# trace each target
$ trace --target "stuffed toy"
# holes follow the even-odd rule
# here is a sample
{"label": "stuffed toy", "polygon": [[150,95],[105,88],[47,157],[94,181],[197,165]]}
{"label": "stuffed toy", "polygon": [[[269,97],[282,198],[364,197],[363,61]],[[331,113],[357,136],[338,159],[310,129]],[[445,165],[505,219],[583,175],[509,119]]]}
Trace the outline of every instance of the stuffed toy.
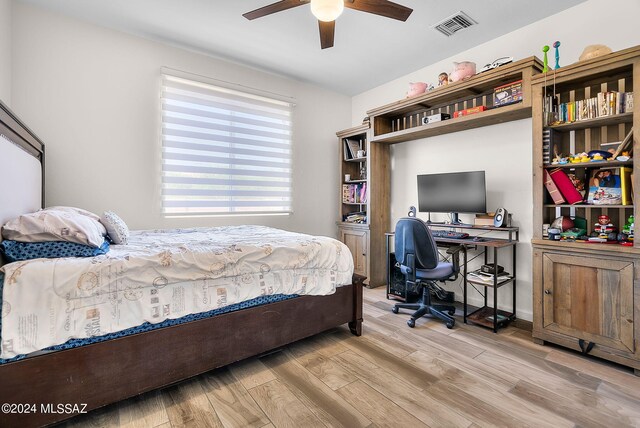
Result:
{"label": "stuffed toy", "polygon": [[449,78],[450,81],[453,82],[459,81],[472,76],[476,74],[476,64],[473,62],[465,61],[460,63],[454,62],[454,70],[450,73]]}
{"label": "stuffed toy", "polygon": [[422,82],[416,82],[414,83],[410,83],[409,86],[410,86],[406,96],[407,98],[419,95],[424,93],[427,92],[427,87],[428,89],[429,84]]}
{"label": "stuffed toy", "polygon": [[585,48],[583,52],[579,57],[579,61],[583,61],[595,58],[604,55],[611,53],[612,51],[608,46],[602,45],[596,44],[598,45],[590,45]]}

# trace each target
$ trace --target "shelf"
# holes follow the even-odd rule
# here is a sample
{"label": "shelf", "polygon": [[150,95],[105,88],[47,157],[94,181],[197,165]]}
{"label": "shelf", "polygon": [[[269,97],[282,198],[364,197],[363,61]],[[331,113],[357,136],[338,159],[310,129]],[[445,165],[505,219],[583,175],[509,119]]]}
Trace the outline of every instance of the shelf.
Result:
{"label": "shelf", "polygon": [[602,161],[579,163],[571,163],[560,165],[544,165],[543,168],[546,169],[553,169],[560,168],[564,169],[579,168],[616,168],[624,166],[633,166],[633,159],[626,161]]}
{"label": "shelf", "polygon": [[366,155],[365,157],[357,158],[348,159],[344,159],[345,162],[365,162],[367,158]]}
{"label": "shelf", "polygon": [[640,248],[636,248],[631,246],[625,246],[618,244],[611,244],[592,242],[570,241],[554,241],[547,239],[535,238],[531,240],[532,245],[539,246],[550,247],[572,251],[579,250],[592,250],[596,249],[600,252],[625,253],[637,255],[640,254]]}
{"label": "shelf", "polygon": [[[467,315],[467,321],[489,328],[495,327],[493,321],[486,320],[488,316],[493,316],[494,312],[494,309],[486,306],[483,307]],[[498,322],[498,327],[503,327],[515,318],[513,313],[507,312],[502,310],[498,310],[497,313],[506,317],[508,319]]]}
{"label": "shelf", "polygon": [[594,119],[590,119],[556,125],[547,126],[547,128],[560,132],[564,132],[595,127],[613,125],[624,123],[631,123],[633,120],[633,112],[622,113],[622,114],[599,117]]}
{"label": "shelf", "polygon": [[362,179],[360,180],[354,180],[344,181],[344,184],[353,184],[364,183],[368,181],[366,179]]}
{"label": "shelf", "polygon": [[499,107],[474,114],[446,120],[425,125],[418,126],[399,131],[391,132],[375,136],[370,140],[373,142],[394,144],[424,138],[467,130],[531,117],[531,107],[527,106],[522,103],[518,103],[502,107]]}
{"label": "shelf", "polygon": [[544,207],[547,208],[575,208],[594,209],[617,208],[624,208],[633,209],[634,205],[603,205],[581,204],[576,204],[572,205],[568,204],[545,204]]}
{"label": "shelf", "polygon": [[[491,282],[485,282],[472,278],[469,277],[469,274],[467,274],[467,282],[471,284],[483,286],[489,288],[494,288],[494,286],[493,281]],[[497,285],[495,288],[499,288],[502,286],[512,282],[514,280],[513,276],[505,279],[498,281]]]}
{"label": "shelf", "polygon": [[342,202],[343,205],[347,205],[358,206],[367,205],[367,202],[361,203]]}
{"label": "shelf", "polygon": [[492,91],[497,87],[523,78],[523,72],[527,71],[542,72],[543,63],[534,56],[496,68],[490,71],[475,75],[470,78],[439,87],[422,95],[401,100],[367,111],[367,116],[394,115],[408,113],[420,108],[427,109],[440,105],[455,102],[466,97],[474,97],[486,92]]}
{"label": "shelf", "polygon": [[457,225],[448,223],[446,224],[430,223],[432,224],[426,224],[430,227],[454,228],[463,229],[468,229],[489,230],[493,231],[514,232],[518,232],[520,228],[516,227],[506,227],[484,226],[478,226],[466,224]]}

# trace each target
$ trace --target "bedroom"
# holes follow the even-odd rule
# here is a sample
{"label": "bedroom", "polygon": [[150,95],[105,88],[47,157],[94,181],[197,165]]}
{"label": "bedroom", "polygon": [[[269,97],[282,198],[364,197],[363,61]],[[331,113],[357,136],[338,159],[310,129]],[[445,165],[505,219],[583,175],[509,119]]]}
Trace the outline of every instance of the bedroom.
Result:
{"label": "bedroom", "polygon": [[[367,111],[404,98],[410,82],[435,82],[439,73],[451,71],[453,61],[472,61],[481,66],[503,56],[513,56],[515,62],[535,55],[542,60],[541,47],[560,40],[561,67],[575,63],[586,45],[603,44],[617,52],[640,44],[640,35],[634,25],[640,8],[636,1],[575,1],[546,12],[533,8],[522,18],[518,7],[495,1],[484,19],[470,1],[426,7],[421,1],[398,1],[415,10],[405,24],[348,9],[338,21],[334,48],[321,50],[315,22],[307,5],[254,21],[243,20],[242,13],[266,5],[269,1],[225,2],[193,2],[191,14],[170,0],[155,8],[148,2],[110,2],[112,6],[81,2],[1,1],[0,13],[0,98],[46,145],[45,206],[75,206],[100,214],[110,209],[124,219],[131,230],[227,226],[254,224],[308,234],[338,238],[341,177],[337,131],[360,125]],[[559,424],[595,424],[611,412],[611,402],[636,403],[638,384],[625,368],[552,346],[540,347],[522,339],[517,323],[494,337],[478,326],[465,326],[458,311],[456,326],[450,331],[439,321],[423,318],[411,332],[405,323],[410,314],[392,315],[383,287],[364,290],[365,309],[363,341],[354,342],[344,335],[345,328],[286,351],[305,354],[280,371],[277,356],[250,360],[245,381],[235,366],[219,373],[227,391],[243,384],[244,396],[262,416],[256,420],[280,426],[291,422],[282,408],[266,409],[256,403],[258,392],[281,394],[303,420],[316,421],[336,404],[338,416],[345,406],[357,410],[359,424],[388,424],[389,419],[434,425],[446,424],[446,415],[455,419],[452,424],[500,424],[507,415],[530,422],[536,411]],[[291,215],[229,216],[162,216],[161,77],[163,67],[294,99]],[[519,120],[390,145],[389,221],[382,232],[393,231],[396,221],[418,204],[417,174],[485,170],[488,211],[506,206],[520,230],[518,249],[518,319],[534,321],[533,246],[535,208],[532,173],[532,118]],[[493,387],[491,398],[530,393],[515,386],[550,387],[529,382],[544,371],[558,374],[545,380],[558,380],[560,389],[578,385],[581,395],[603,390],[602,412],[577,420],[548,409],[549,402],[538,402],[523,410],[517,409],[488,398],[463,396],[490,412],[477,417],[441,392],[473,387],[444,380],[429,399],[427,382],[411,380],[411,369],[441,379],[448,376]],[[174,421],[175,409],[188,408],[196,415],[206,414],[229,427],[239,420],[220,416],[242,414],[215,409],[202,395],[186,398],[184,391],[203,388],[190,382],[171,390],[177,404],[168,407],[166,396],[156,392],[79,417],[78,423],[105,418],[104,424],[126,424],[127,418],[142,414],[138,424],[155,426]],[[309,399],[292,379],[319,371],[318,367],[338,370],[350,381],[328,380],[330,392],[311,378],[320,393]],[[447,39],[429,26],[462,9],[480,23]],[[401,390],[385,381],[376,389],[369,378],[378,366],[382,377],[389,373],[389,362],[414,354],[401,371]],[[470,359],[492,365],[491,374],[510,366],[523,373],[494,383],[478,376]],[[419,47],[404,45],[408,32],[445,46],[447,54],[421,56]],[[222,30],[238,28],[250,33],[248,37],[210,45],[217,34],[211,19],[229,20]],[[373,62],[377,47],[368,45],[374,37],[387,38],[400,47]],[[514,18],[490,31],[481,25],[505,9]],[[567,396],[566,407],[582,414],[587,401],[576,393]],[[603,11],[616,11],[617,23],[603,32],[587,30],[601,28]],[[633,425],[636,416],[631,405],[620,410],[620,424]],[[480,351],[495,347],[500,363],[485,362]],[[338,339],[349,345],[350,353],[341,356],[331,345]],[[498,294],[500,306],[510,306],[512,297],[507,287]],[[373,350],[385,349],[384,359],[359,360]],[[462,290],[456,283],[443,286],[462,302]],[[360,372],[339,370],[346,365],[363,367],[368,360],[370,369]],[[436,348],[446,369],[432,366]],[[391,395],[378,403],[385,411],[377,415],[369,404]],[[368,28],[358,32],[350,30],[349,22]],[[372,395],[370,402],[356,401],[353,396]],[[265,55],[290,63],[287,69]],[[470,304],[479,305],[482,299],[470,295]],[[517,355],[506,349],[519,343]],[[406,401],[411,393],[419,394],[415,401]],[[159,423],[142,422],[146,416]],[[292,69],[307,66],[296,75]],[[579,382],[588,376],[588,386]],[[549,62],[555,62],[551,48]]]}

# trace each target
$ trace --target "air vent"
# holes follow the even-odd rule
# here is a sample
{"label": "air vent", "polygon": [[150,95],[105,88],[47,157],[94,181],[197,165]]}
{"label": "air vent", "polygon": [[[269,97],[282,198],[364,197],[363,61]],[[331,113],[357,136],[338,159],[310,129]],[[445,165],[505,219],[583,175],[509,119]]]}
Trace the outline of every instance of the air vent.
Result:
{"label": "air vent", "polygon": [[436,29],[436,30],[447,36],[451,36],[455,33],[471,26],[477,24],[477,22],[461,11],[460,11],[455,14],[432,26]]}

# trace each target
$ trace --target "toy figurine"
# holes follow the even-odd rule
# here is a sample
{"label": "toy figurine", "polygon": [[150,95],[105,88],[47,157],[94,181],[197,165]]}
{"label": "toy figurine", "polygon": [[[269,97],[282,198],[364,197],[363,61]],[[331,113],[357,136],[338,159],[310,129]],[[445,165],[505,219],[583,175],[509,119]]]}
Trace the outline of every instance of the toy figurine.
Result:
{"label": "toy figurine", "polygon": [[542,50],[544,54],[543,61],[543,73],[545,73],[549,71],[548,65],[548,61],[547,52],[549,51],[549,47],[550,46],[547,45],[543,46]]}
{"label": "toy figurine", "polygon": [[611,222],[610,216],[604,215],[600,215],[598,218],[598,222],[595,224],[594,231],[591,236],[599,239],[593,239],[593,241],[600,242],[611,240],[615,241],[617,236],[617,230]]}
{"label": "toy figurine", "polygon": [[623,228],[618,240],[619,240],[622,245],[633,245],[634,237],[634,217],[632,214]]}
{"label": "toy figurine", "polygon": [[556,69],[560,68],[559,63],[559,48],[561,44],[559,41],[556,41],[553,45],[553,46],[555,49],[555,65],[554,69]]}
{"label": "toy figurine", "polygon": [[438,86],[443,86],[448,85],[449,81],[449,75],[445,72],[443,72],[439,74],[438,79]]}

